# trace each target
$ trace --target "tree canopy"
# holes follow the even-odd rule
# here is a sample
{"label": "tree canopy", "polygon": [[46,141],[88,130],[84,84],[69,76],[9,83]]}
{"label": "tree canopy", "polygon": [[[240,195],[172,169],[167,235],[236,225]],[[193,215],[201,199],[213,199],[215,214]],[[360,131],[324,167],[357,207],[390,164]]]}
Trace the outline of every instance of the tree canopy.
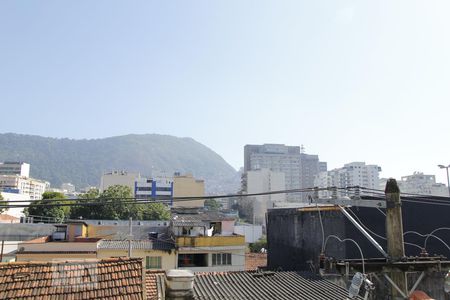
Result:
{"label": "tree canopy", "polygon": [[204,205],[208,210],[213,211],[217,211],[221,208],[221,204],[217,201],[214,199],[206,199]]}
{"label": "tree canopy", "polygon": [[103,219],[122,220],[131,218],[138,220],[168,220],[170,217],[170,211],[163,203],[137,204],[134,199],[130,188],[126,186],[116,185],[110,187],[101,193],[97,190],[92,190],[87,193],[80,196],[79,199],[90,199],[85,202],[94,202],[99,203],[99,205],[89,206],[74,206],[71,214],[71,218],[84,219]]}
{"label": "tree canopy", "polygon": [[62,221],[70,215],[70,206],[45,206],[45,204],[63,204],[70,203],[69,199],[65,201],[66,197],[64,194],[57,192],[44,192],[42,196],[42,200],[32,201],[29,207],[24,210],[26,216],[30,216],[36,219],[40,219],[44,220],[60,222]]}

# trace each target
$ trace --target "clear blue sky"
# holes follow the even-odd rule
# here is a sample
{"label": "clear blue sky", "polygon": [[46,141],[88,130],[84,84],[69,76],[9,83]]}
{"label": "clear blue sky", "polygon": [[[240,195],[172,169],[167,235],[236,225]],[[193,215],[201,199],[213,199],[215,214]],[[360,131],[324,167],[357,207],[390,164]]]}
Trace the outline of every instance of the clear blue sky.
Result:
{"label": "clear blue sky", "polygon": [[351,161],[362,161],[382,165],[384,177],[407,175],[417,170],[439,175],[439,180],[444,181],[444,172],[435,167],[439,163],[450,163],[449,115],[450,105],[450,2],[446,1],[209,1],[14,1],[2,0],[0,6],[0,132],[14,132],[54,137],[95,138],[134,133],[156,133],[191,137],[213,149],[237,169],[243,165],[243,146],[248,143],[283,143],[291,145],[304,144],[308,153],[319,154],[333,169]]}

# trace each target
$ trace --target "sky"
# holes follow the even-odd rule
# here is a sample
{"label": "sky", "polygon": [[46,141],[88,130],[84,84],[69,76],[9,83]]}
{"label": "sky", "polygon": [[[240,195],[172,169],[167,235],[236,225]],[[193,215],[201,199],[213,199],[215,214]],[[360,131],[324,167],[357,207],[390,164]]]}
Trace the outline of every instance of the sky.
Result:
{"label": "sky", "polygon": [[243,145],[248,144],[277,143],[305,146],[306,153],[316,154],[333,169],[354,160],[382,166],[382,177],[398,177],[418,171],[437,175],[438,182],[446,182],[445,171],[438,169],[437,164],[450,164],[449,114],[450,108],[450,1],[262,1],[231,0],[129,1],[28,1],[2,0],[0,4],[0,133],[12,132],[62,138],[98,138],[135,133],[154,133],[194,138],[219,154],[236,169],[243,165]]}

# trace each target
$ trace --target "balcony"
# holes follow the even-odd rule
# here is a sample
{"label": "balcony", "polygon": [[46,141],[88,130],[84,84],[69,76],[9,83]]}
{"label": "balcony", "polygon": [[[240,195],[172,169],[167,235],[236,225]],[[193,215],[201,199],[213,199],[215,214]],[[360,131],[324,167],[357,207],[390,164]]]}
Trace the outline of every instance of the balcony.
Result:
{"label": "balcony", "polygon": [[229,236],[210,236],[212,237],[204,236],[196,236],[198,237],[185,236],[177,237],[176,242],[178,247],[209,247],[232,246],[241,246],[245,245],[245,237],[241,235],[233,235]]}

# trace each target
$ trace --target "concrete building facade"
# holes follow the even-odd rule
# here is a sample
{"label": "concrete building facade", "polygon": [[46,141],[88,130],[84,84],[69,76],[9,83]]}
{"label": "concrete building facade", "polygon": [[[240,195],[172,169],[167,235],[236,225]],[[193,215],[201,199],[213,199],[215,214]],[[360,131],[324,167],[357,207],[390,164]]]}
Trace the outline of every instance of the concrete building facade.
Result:
{"label": "concrete building facade", "polygon": [[[320,163],[317,155],[311,155],[303,153],[303,147],[297,146],[288,146],[281,144],[264,144],[262,145],[246,145],[244,148],[244,172],[253,171],[261,169],[269,169],[275,172],[281,172],[285,174],[285,183],[286,189],[297,189],[313,187],[314,178],[319,172],[320,168],[326,168],[326,164]],[[301,194],[287,195],[288,201],[298,201],[303,199]]]}
{"label": "concrete building facade", "polygon": [[119,171],[115,170],[117,171],[108,172],[103,174],[101,178],[100,191],[101,192],[102,192],[108,188],[108,187],[116,185],[120,185],[129,187],[133,194],[134,196],[135,186],[135,181],[141,177],[139,173],[136,173],[124,171]]}
{"label": "concrete building facade", "polygon": [[[182,175],[176,172],[173,178],[173,197],[201,197],[205,195],[205,185],[204,180],[195,179],[192,174],[188,174]],[[181,201],[176,201],[173,203],[173,207],[204,207],[204,199],[199,200]]]}
{"label": "concrete building facade", "polygon": [[[269,192],[286,190],[285,177],[284,173],[271,171],[270,169],[259,169],[261,170],[247,171],[247,193],[249,194]],[[286,194],[274,194],[272,195],[265,195],[249,197],[251,202],[253,220],[255,224],[265,224],[265,217],[267,210],[275,205],[275,203],[286,202]]]}
{"label": "concrete building facade", "polygon": [[29,177],[30,175],[30,166],[28,163],[20,162],[2,162],[4,163],[0,163],[0,175],[17,175],[23,177]]}
{"label": "concrete building facade", "polygon": [[[427,175],[421,172],[415,172],[411,175],[403,176],[402,175],[401,180],[397,181],[399,187],[402,193],[407,193],[423,195],[427,195],[447,197],[449,195],[449,191],[446,185],[441,183],[436,183],[435,175]],[[380,189],[384,190],[387,179],[383,177],[380,181]]]}
{"label": "concrete building facade", "polygon": [[[374,165],[366,165],[365,162],[354,162],[343,165],[344,167],[325,172],[321,172],[315,176],[314,182],[314,186],[319,187],[329,187],[333,186],[341,188],[352,186],[359,186],[374,189],[378,189],[380,184],[379,174],[381,171],[381,167]],[[328,192],[320,192],[320,196],[330,196]]]}

